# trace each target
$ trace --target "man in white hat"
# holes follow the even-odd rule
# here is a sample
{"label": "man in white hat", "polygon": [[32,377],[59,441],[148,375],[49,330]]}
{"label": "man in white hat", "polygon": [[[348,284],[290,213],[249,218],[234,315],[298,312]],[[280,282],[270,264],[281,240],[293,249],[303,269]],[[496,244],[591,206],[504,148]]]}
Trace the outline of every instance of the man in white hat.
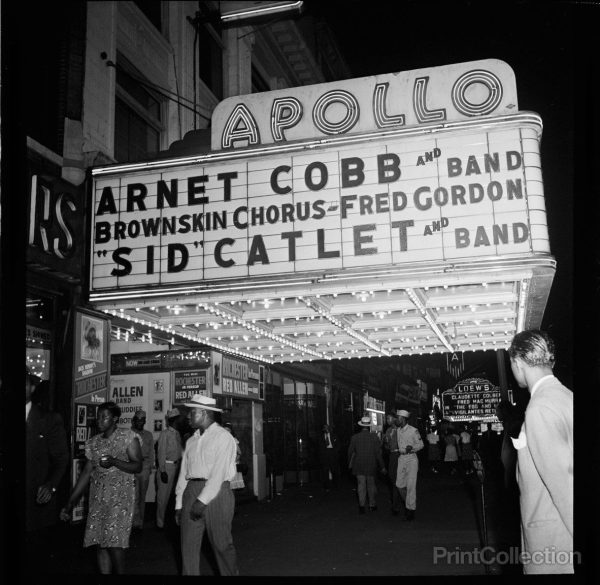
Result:
{"label": "man in white hat", "polygon": [[132,429],[140,438],[143,461],[142,472],[135,474],[136,492],[136,497],[132,527],[139,530],[143,529],[145,512],[146,496],[149,483],[149,479],[154,465],[154,438],[151,432],[144,429],[146,422],[146,412],[139,408],[134,414],[132,421]]}
{"label": "man in white hat", "polygon": [[375,479],[377,468],[385,475],[386,471],[381,452],[381,442],[376,434],[370,432],[371,420],[370,416],[363,416],[357,424],[363,429],[352,436],[348,450],[349,466],[352,472],[357,478],[357,491],[359,503],[359,514],[364,514],[368,495],[369,506],[371,513],[377,510],[376,498],[377,494]]}
{"label": "man in white hat", "polygon": [[413,520],[415,515],[416,505],[416,490],[418,467],[418,459],[416,453],[424,447],[423,443],[418,430],[407,423],[410,416],[409,412],[405,410],[398,410],[398,415],[399,427],[397,433],[398,447],[400,455],[398,460],[398,464],[396,480],[396,485],[404,502],[406,510],[406,520]]}
{"label": "man in white hat", "polygon": [[214,413],[223,411],[217,407],[215,398],[196,394],[184,405],[190,409],[189,418],[191,427],[196,430],[186,444],[176,488],[176,523],[181,527],[182,575],[200,575],[200,560],[202,540],[205,528],[214,552],[221,575],[238,575],[237,557],[231,533],[235,502],[230,483],[235,477],[237,448],[233,436],[215,421]]}
{"label": "man in white hat", "polygon": [[167,412],[166,419],[166,426],[159,435],[157,443],[157,462],[158,466],[157,483],[157,499],[156,522],[158,528],[164,528],[164,522],[167,505],[173,489],[179,466],[182,454],[182,448],[181,437],[177,427],[177,422],[181,413],[176,407]]}

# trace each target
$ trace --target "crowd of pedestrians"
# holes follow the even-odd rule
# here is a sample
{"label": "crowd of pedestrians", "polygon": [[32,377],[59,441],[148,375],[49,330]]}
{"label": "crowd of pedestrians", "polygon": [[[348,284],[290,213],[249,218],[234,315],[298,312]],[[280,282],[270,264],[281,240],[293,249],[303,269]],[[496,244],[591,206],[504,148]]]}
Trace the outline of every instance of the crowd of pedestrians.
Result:
{"label": "crowd of pedestrians", "polygon": [[[118,427],[121,410],[113,401],[101,404],[97,410],[97,433],[85,443],[85,465],[59,513],[56,492],[68,466],[69,453],[62,418],[33,404],[31,398],[39,379],[26,371],[27,474],[26,545],[31,553],[49,536],[44,530],[58,518],[69,521],[74,507],[89,489],[88,506],[83,546],[96,546],[98,570],[103,574],[124,572],[124,559],[132,528],[143,529],[146,494],[151,472],[156,460],[157,528],[162,529],[169,513],[179,528],[183,575],[200,575],[200,553],[205,532],[212,547],[221,576],[239,574],[232,533],[235,499],[232,489],[244,487],[240,446],[231,423],[220,424],[220,410],[214,398],[196,394],[185,404],[190,432],[182,436],[182,416],[178,408],[169,410],[155,448],[152,433],[145,430],[146,414],[141,409],[135,412],[130,430]],[[522,535],[522,550],[532,555],[547,548],[573,555],[573,420],[572,393],[553,376],[554,346],[547,334],[536,330],[516,334],[508,352],[515,381],[532,396],[524,412],[504,400],[496,410],[505,430],[502,452],[506,487],[518,482]],[[366,413],[357,423],[359,430],[351,438],[347,453],[341,453],[338,436],[330,425],[323,425],[318,444],[323,489],[337,489],[340,478],[340,458],[346,455],[348,470],[355,477],[359,514],[377,512],[377,474],[385,477],[390,489],[391,514],[398,515],[403,508],[406,521],[415,521],[417,509],[419,458],[433,474],[472,475],[475,449],[485,450],[485,437],[477,446],[478,434],[466,423],[420,429],[410,424],[411,414],[406,409],[388,413],[381,437],[372,430],[372,417]],[[574,563],[524,563],[525,573],[573,572]]]}

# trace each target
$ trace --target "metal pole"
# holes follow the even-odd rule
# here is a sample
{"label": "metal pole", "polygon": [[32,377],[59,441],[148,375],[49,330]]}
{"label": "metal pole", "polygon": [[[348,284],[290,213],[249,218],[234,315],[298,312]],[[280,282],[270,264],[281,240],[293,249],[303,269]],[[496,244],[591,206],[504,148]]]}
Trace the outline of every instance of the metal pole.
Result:
{"label": "metal pole", "polygon": [[504,401],[508,399],[508,389],[504,355],[504,349],[497,349],[496,352],[499,384],[500,384],[501,397]]}
{"label": "metal pole", "polygon": [[486,508],[485,504],[484,483],[480,482],[481,486],[482,506],[483,528],[484,547],[488,546],[487,526],[486,519]]}

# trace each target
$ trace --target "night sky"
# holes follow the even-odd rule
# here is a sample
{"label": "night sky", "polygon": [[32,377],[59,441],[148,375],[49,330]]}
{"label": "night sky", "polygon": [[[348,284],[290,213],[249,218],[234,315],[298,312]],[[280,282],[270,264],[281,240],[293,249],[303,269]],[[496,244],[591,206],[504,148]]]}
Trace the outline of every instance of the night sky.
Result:
{"label": "night sky", "polygon": [[[573,365],[574,234],[575,100],[575,81],[579,48],[573,37],[580,30],[574,21],[585,15],[580,4],[561,2],[488,2],[448,1],[444,2],[336,0],[316,1],[306,0],[306,12],[326,19],[355,78],[490,58],[502,59],[512,67],[515,74],[520,111],[534,111],[540,115],[544,125],[541,147],[542,168],[551,251],[558,264],[541,327],[554,338],[557,348],[556,375],[567,384],[571,385]],[[600,13],[597,9],[592,12],[597,19]]]}

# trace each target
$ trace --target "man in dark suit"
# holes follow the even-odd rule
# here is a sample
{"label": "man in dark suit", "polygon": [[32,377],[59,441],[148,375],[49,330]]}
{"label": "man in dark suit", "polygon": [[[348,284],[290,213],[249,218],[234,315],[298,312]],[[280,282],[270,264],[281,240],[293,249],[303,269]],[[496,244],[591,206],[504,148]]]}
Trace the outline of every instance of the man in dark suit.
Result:
{"label": "man in dark suit", "polygon": [[378,468],[382,474],[387,473],[384,464],[381,452],[381,442],[375,433],[370,432],[371,422],[371,417],[367,415],[362,417],[358,424],[363,429],[352,436],[348,451],[349,467],[357,479],[357,491],[359,503],[359,514],[364,514],[368,495],[369,509],[374,512],[378,509],[376,501],[377,491],[375,477]]}
{"label": "man in dark suit", "polygon": [[319,457],[321,469],[323,485],[326,490],[329,490],[332,485],[336,489],[339,484],[340,469],[339,464],[339,445],[337,436],[331,430],[328,424],[324,424],[318,440]]}
{"label": "man in dark suit", "polygon": [[69,455],[63,421],[59,414],[47,411],[32,403],[31,396],[40,379],[26,370],[26,474],[25,478],[26,498],[25,519],[28,548],[32,554],[27,560],[36,559],[36,571],[43,571],[46,560],[41,552],[48,549],[50,535],[48,530],[58,522],[58,512],[56,492],[69,463]]}

